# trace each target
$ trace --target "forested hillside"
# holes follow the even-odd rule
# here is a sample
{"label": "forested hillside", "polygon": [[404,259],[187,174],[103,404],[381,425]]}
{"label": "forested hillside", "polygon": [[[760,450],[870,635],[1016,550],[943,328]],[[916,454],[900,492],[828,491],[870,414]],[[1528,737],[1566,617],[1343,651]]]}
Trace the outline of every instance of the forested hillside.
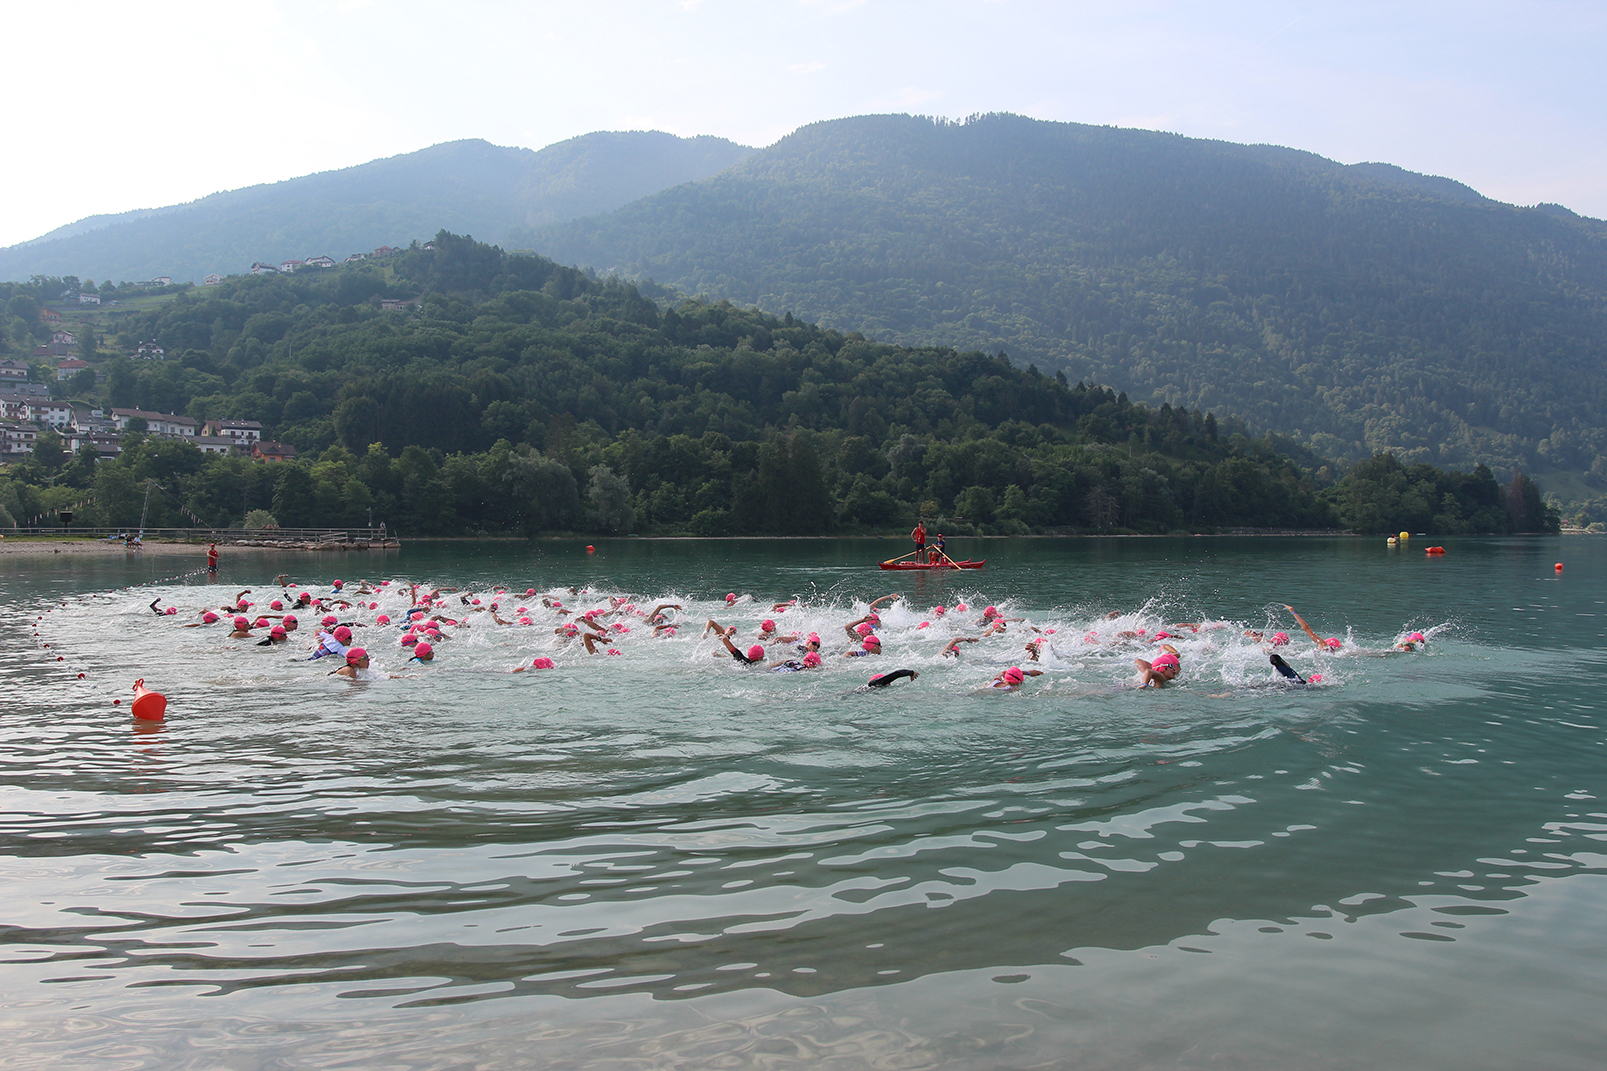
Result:
{"label": "forested hillside", "polygon": [[609,215],[515,235],[549,257],[795,315],[887,341],[975,348],[1124,389],[1135,399],[1235,414],[1305,442],[1322,454],[1355,459],[1389,448],[1408,461],[1607,471],[1607,226],[1553,206],[1527,210],[1491,201],[1460,184],[1379,164],[1343,165],[1293,149],[1194,140],[1171,135],[989,115],[958,124],[907,116],[862,117],[809,125],[720,175],[644,198]]}
{"label": "forested hillside", "polygon": [[252,264],[327,255],[338,261],[350,254],[430,236],[443,227],[494,242],[504,242],[511,228],[550,223],[606,211],[670,186],[714,174],[747,156],[752,150],[714,137],[681,138],[658,132],[593,133],[536,151],[495,146],[480,140],[458,141],[350,168],[212,195],[189,204],[83,220],[28,243],[0,250],[0,279],[23,280],[35,275],[140,281],[162,275],[198,283],[208,274],[244,273]]}
{"label": "forested hillside", "polygon": [[[405,535],[580,529],[603,532],[810,533],[909,526],[920,515],[955,532],[1052,529],[1158,531],[1241,526],[1324,527],[1344,520],[1330,472],[1293,445],[1193,409],[1135,405],[1124,395],[975,352],[894,346],[723,303],[688,301],[664,310],[628,285],[440,232],[432,248],[318,273],[246,278],[181,293],[129,324],[124,339],[157,339],[168,361],[112,360],[103,392],[87,400],[114,406],[263,421],[266,435],[298,446],[304,461],[268,465],[234,457],[203,458],[193,444],[130,436],[118,461],[63,456],[48,435],[0,493],[0,506],[25,521],[72,503],[88,523],[134,524],[148,477],[161,486],[149,524],[238,524],[248,509],[269,509],[281,525],[363,524],[370,515]],[[1516,526],[1487,472],[1467,488],[1421,489],[1443,474],[1415,472],[1403,483],[1383,481],[1380,493],[1429,498],[1431,522],[1451,530]],[[381,298],[416,299],[406,311],[381,311]],[[28,287],[4,286],[0,293],[14,307]]]}

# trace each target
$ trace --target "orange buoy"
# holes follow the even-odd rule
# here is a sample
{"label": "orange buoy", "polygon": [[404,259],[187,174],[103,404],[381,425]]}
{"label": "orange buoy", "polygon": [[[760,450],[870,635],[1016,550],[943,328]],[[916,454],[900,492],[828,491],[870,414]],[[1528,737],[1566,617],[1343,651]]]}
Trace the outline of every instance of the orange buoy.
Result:
{"label": "orange buoy", "polygon": [[1445,549],[1441,546],[1436,546],[1432,547],[1426,548],[1426,554],[1431,555],[1441,555],[1445,554]]}
{"label": "orange buoy", "polygon": [[1559,572],[1563,571],[1563,563],[1559,562],[1554,564],[1554,570]]}
{"label": "orange buoy", "polygon": [[587,545],[585,549],[588,554],[595,553],[595,547],[592,545]]}
{"label": "orange buoy", "polygon": [[144,720],[158,721],[164,718],[167,700],[164,695],[145,688],[143,678],[136,680],[133,686],[135,697],[132,703],[132,710],[135,717]]}

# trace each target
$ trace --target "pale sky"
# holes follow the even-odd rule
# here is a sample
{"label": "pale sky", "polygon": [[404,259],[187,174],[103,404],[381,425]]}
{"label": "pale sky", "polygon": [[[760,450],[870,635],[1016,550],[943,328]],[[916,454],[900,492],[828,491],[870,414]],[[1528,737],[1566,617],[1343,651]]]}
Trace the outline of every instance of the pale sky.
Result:
{"label": "pale sky", "polygon": [[1607,219],[1607,4],[1599,0],[1375,2],[1111,0],[595,0],[557,2],[298,0],[30,3],[4,0],[7,50],[0,85],[12,103],[8,160],[0,170],[0,246],[28,239],[84,216],[179,203],[222,190],[348,166],[465,137],[533,149],[595,130],[658,129],[681,135],[712,134],[761,147],[812,121],[867,113],[907,112],[955,118],[1001,110],[1041,119],[1147,128],[1239,142],[1289,145],[1348,163],[1375,160],[1456,179],[1512,204],[1554,202]]}

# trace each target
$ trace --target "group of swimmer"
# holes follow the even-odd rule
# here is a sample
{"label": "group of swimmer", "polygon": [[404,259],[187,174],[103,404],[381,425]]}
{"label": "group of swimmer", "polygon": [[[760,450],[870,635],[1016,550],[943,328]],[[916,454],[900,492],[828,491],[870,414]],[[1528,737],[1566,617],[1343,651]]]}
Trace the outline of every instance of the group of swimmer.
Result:
{"label": "group of swimmer", "polygon": [[[499,586],[482,597],[453,587],[422,588],[406,581],[359,582],[354,588],[336,579],[327,594],[317,594],[282,575],[275,579],[281,591],[262,608],[249,598],[252,589],[241,590],[230,603],[200,609],[186,629],[222,623],[232,640],[254,640],[259,647],[296,645],[301,627],[298,612],[317,623],[300,659],[339,661],[333,674],[355,679],[374,679],[369,651],[354,644],[355,628],[395,629],[409,664],[434,662],[437,648],[478,621],[499,627],[533,627],[539,615],[558,622],[551,630],[561,644],[576,642],[590,655],[619,655],[633,628],[650,629],[652,638],[673,637],[685,624],[681,603],[661,603],[642,611],[627,595],[595,599],[602,604],[582,611],[531,587],[520,597]],[[842,624],[848,648],[826,653],[820,633],[780,628],[776,618],[800,608],[797,598],[771,604],[750,645],[738,645],[738,628],[707,617],[701,634],[719,641],[714,654],[757,669],[785,674],[821,669],[824,658],[878,657],[884,654],[880,611],[905,597],[893,592],[870,601],[865,614]],[[1041,628],[988,605],[977,619],[957,626],[977,633],[953,636],[958,615],[971,612],[963,600],[952,607],[934,606],[916,632],[943,620],[952,636],[932,652],[959,660],[965,647],[994,637],[1027,636],[1022,652],[1027,666],[1009,665],[984,686],[989,690],[1015,691],[1044,671],[1034,666],[1056,641],[1055,628]],[[1168,639],[1231,627],[1227,621],[1170,625],[1151,633],[1139,627],[1108,635],[1087,631],[1080,644],[1106,646],[1133,645],[1152,649],[1133,659],[1139,688],[1163,688],[1181,674],[1183,654]],[[1296,685],[1322,684],[1322,673],[1300,674],[1279,653],[1291,643],[1288,633],[1243,629],[1243,635],[1258,644],[1279,676]],[[1281,604],[1322,653],[1347,649],[1337,637],[1322,638],[1291,605]],[[1415,651],[1427,643],[1423,633],[1413,631],[1384,651],[1349,647],[1347,653],[1380,655]],[[920,676],[917,670],[905,668],[872,676],[867,687],[883,687]],[[380,610],[378,598],[407,602],[396,621]],[[555,668],[551,657],[540,656],[510,672]],[[755,597],[728,593],[725,606],[738,612]],[[174,617],[179,611],[158,598],[149,604],[156,614]],[[580,601],[590,593],[571,586],[569,596]],[[1123,615],[1116,610],[1105,616],[1111,622]]]}

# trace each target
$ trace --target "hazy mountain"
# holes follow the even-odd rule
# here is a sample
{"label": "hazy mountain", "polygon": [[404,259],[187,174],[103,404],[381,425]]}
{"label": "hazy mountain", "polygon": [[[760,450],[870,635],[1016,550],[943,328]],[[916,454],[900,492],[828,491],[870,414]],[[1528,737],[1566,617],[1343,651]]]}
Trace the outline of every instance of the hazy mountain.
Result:
{"label": "hazy mountain", "polygon": [[721,174],[649,196],[605,216],[534,229],[513,238],[557,259],[760,306],[887,341],[978,348],[1116,386],[1139,398],[1232,413],[1303,438],[1324,453],[1360,456],[1386,446],[1440,464],[1479,461],[1584,469],[1607,453],[1602,427],[1607,411],[1607,226],[1555,206],[1520,208],[1493,201],[1462,184],[1377,163],[1347,166],[1301,151],[995,115],[954,123],[907,116],[860,117],[808,125]]}
{"label": "hazy mountain", "polygon": [[88,218],[0,252],[0,278],[25,279],[35,274],[136,281],[166,274],[179,281],[244,271],[255,261],[274,262],[323,254],[336,258],[430,236],[443,227],[493,242],[505,242],[512,227],[546,224],[606,211],[651,193],[716,173],[753,151],[718,137],[681,138],[658,132],[592,133],[536,151],[495,146],[480,140],[458,141],[350,168],[216,194],[184,205]]}

